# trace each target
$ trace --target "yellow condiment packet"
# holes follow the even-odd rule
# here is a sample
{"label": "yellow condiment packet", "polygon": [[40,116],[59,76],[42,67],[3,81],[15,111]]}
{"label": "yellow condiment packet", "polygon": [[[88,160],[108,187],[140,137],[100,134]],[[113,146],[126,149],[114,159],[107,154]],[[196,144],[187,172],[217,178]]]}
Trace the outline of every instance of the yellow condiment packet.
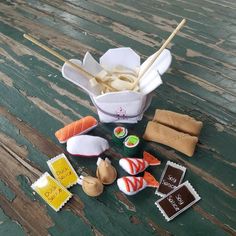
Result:
{"label": "yellow condiment packet", "polygon": [[64,187],[68,188],[77,183],[78,179],[79,179],[78,176],[70,163],[65,155],[63,153],[47,161],[47,163],[53,175]]}
{"label": "yellow condiment packet", "polygon": [[56,180],[46,172],[36,181],[36,182],[31,185],[31,188],[39,194],[55,211],[59,211],[62,206],[71,198],[72,194],[65,188]]}

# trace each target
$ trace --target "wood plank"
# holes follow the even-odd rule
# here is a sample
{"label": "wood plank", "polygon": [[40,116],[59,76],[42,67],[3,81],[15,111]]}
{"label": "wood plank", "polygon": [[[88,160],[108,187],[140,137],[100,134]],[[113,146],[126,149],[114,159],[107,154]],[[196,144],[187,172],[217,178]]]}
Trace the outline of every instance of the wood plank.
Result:
{"label": "wood plank", "polygon": [[[75,235],[79,232],[83,235],[173,235],[200,235],[205,234],[218,235],[235,234],[235,199],[236,195],[235,180],[235,165],[236,118],[235,57],[236,53],[235,40],[235,23],[234,10],[236,6],[234,1],[220,0],[216,2],[205,0],[147,1],[121,0],[117,1],[105,0],[82,1],[68,0],[64,1],[34,0],[17,0],[13,2],[0,0],[0,150],[2,158],[0,162],[1,167],[0,182],[0,199],[5,228],[13,227],[15,232],[36,235]],[[48,45],[69,58],[82,58],[88,49],[98,59],[109,47],[130,46],[136,50],[143,59],[155,51],[162,40],[166,38],[182,17],[187,17],[188,23],[170,46],[173,57],[171,68],[163,77],[165,82],[154,94],[152,103],[139,125],[128,125],[130,132],[142,136],[148,120],[152,119],[155,109],[161,108],[189,114],[205,123],[194,158],[189,158],[162,145],[151,143],[145,143],[144,148],[160,158],[164,165],[149,170],[159,179],[165,163],[168,159],[188,167],[186,178],[194,185],[202,198],[200,203],[169,224],[165,221],[154,205],[157,196],[153,196],[153,189],[147,189],[133,197],[128,197],[118,191],[115,185],[107,187],[103,195],[95,199],[88,198],[77,185],[71,189],[74,197],[61,212],[55,214],[38,196],[33,194],[30,185],[42,173],[48,170],[46,160],[64,151],[65,145],[58,145],[53,133],[63,125],[89,114],[97,117],[96,111],[87,94],[61,77],[60,69],[61,63],[53,57],[24,39],[21,35],[25,32],[31,33]],[[78,173],[95,174],[95,160],[81,159],[69,156],[70,161]],[[111,130],[116,124],[100,124],[91,134],[102,136],[111,141]],[[104,154],[110,158],[118,170],[118,159],[125,154],[113,144],[111,149]],[[126,173],[119,169],[120,176]],[[34,209],[33,217],[29,212]]]}

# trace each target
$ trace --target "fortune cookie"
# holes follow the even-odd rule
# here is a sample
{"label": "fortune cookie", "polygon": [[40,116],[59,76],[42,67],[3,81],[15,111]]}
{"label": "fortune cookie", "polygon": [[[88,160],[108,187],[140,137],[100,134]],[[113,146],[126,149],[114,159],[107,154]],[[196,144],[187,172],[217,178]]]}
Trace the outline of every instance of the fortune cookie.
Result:
{"label": "fortune cookie", "polygon": [[83,191],[89,196],[94,197],[99,196],[103,191],[103,185],[100,180],[94,177],[88,176],[80,176],[79,179],[78,183],[83,186],[82,187]]}
{"label": "fortune cookie", "polygon": [[117,172],[115,168],[111,165],[111,161],[107,158],[106,157],[104,161],[103,159],[99,157],[97,161],[97,168],[96,175],[99,180],[104,184],[107,185],[111,184],[116,180],[117,176]]}

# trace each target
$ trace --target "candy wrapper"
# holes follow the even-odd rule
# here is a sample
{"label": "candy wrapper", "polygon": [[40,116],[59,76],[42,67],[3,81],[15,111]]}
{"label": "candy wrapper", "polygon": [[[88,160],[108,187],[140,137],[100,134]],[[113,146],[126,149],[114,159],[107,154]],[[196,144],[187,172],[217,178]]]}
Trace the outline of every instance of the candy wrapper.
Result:
{"label": "candy wrapper", "polygon": [[184,211],[186,210],[201,199],[200,197],[192,186],[188,181],[186,181],[175,189],[166,195],[166,196],[159,200],[155,203],[167,221],[169,221],[173,219]]}
{"label": "candy wrapper", "polygon": [[47,161],[47,163],[53,175],[64,187],[68,188],[72,186],[77,183],[78,179],[78,176],[74,169],[64,154],[61,154]]}
{"label": "candy wrapper", "polygon": [[142,177],[126,176],[118,179],[117,182],[118,187],[120,190],[121,191],[127,195],[133,195],[137,193],[147,187],[152,187],[157,188],[159,185],[158,181],[148,172],[144,172],[144,176]]}
{"label": "candy wrapper", "polygon": [[52,177],[46,172],[34,183],[30,187],[35,191],[44,199],[46,203],[56,211],[59,211],[64,204],[72,197],[72,194],[56,180]]}
{"label": "candy wrapper", "polygon": [[156,158],[149,153],[145,151],[143,153],[143,159],[137,158],[121,158],[119,161],[119,165],[128,173],[132,175],[135,175],[142,172],[149,166],[161,165],[160,164],[161,162]]}

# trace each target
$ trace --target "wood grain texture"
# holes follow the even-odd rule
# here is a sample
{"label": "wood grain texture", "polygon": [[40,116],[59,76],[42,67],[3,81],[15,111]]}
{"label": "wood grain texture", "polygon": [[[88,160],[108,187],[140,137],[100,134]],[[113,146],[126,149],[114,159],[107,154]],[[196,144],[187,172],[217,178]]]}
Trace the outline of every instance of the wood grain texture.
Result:
{"label": "wood grain texture", "polygon": [[[0,235],[15,235],[143,235],[236,235],[236,183],[235,164],[236,122],[236,30],[235,1],[216,0],[147,0],[143,1],[127,0],[14,0],[0,0],[0,164],[1,168],[0,179]],[[152,119],[156,108],[167,109],[191,115],[204,123],[196,153],[193,158],[189,158],[165,146],[154,143],[144,143],[143,148],[162,160],[161,167],[149,167],[150,172],[159,179],[167,159],[187,166],[186,177],[197,190],[202,199],[198,204],[168,224],[154,205],[157,198],[153,193],[154,189],[147,189],[132,197],[128,197],[120,192],[115,184],[106,188],[104,194],[97,198],[88,198],[78,185],[70,189],[74,195],[70,202],[57,214],[31,191],[30,185],[44,172],[49,170],[46,163],[47,159],[65,151],[65,145],[59,145],[53,133],[66,124],[87,115],[97,116],[96,111],[87,94],[79,88],[62,78],[60,70],[62,63],[55,58],[23,38],[23,33],[32,34],[48,46],[63,54],[67,58],[75,58],[82,59],[86,51],[90,51],[97,59],[109,48],[123,46],[131,47],[144,59],[157,50],[159,46],[169,35],[182,18],[187,18],[187,24],[169,45],[173,56],[171,67],[163,77],[164,84],[155,91],[152,102],[142,121],[134,125],[127,125],[130,132],[142,136],[148,121]],[[69,156],[69,160],[79,174],[85,173],[94,175],[96,168],[94,159],[85,159]],[[118,160],[123,156],[123,152],[111,143],[112,148],[103,155],[110,157],[117,168],[120,177],[126,173],[118,167]],[[91,133],[111,140],[111,132],[116,124],[101,124]]]}

